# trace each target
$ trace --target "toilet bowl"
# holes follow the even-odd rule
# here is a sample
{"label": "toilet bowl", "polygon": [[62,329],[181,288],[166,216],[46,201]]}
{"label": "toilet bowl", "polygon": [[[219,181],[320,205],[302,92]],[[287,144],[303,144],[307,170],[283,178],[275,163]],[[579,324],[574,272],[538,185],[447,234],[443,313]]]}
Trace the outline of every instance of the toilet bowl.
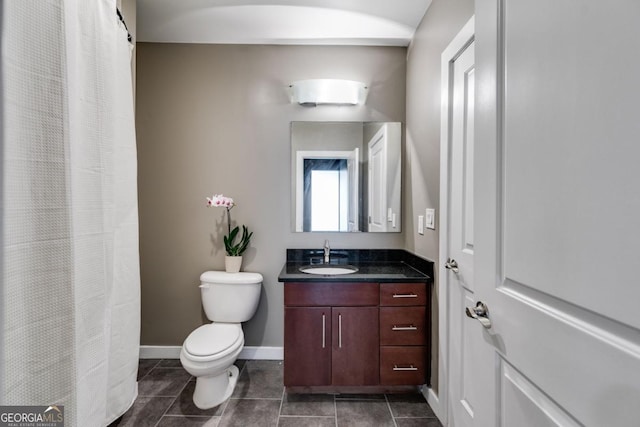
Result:
{"label": "toilet bowl", "polygon": [[213,322],[199,327],[189,334],[182,347],[180,359],[184,369],[196,378],[196,386],[193,398],[194,404],[201,409],[207,409],[219,405],[229,398],[233,392],[239,376],[239,369],[233,364],[244,347],[244,335],[240,323],[250,319],[254,314],[258,305],[263,277],[257,273],[230,273],[215,271],[202,273],[200,286],[203,306],[206,316]]}

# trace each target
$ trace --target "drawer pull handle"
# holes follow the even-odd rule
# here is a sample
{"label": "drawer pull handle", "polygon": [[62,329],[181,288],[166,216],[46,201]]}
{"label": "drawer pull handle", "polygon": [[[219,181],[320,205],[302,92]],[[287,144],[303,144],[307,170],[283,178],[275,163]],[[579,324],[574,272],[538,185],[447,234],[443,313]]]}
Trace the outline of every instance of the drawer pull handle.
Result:
{"label": "drawer pull handle", "polygon": [[342,317],[340,313],[338,317],[339,321],[339,348],[342,348]]}
{"label": "drawer pull handle", "polygon": [[418,368],[411,365],[407,367],[406,366],[402,366],[394,365],[393,370],[394,371],[417,371],[418,369]]}
{"label": "drawer pull handle", "polygon": [[324,312],[322,315],[322,348],[324,349],[326,345],[326,320]]}
{"label": "drawer pull handle", "polygon": [[417,298],[418,296],[417,294],[411,293],[409,294],[393,294],[392,298]]}
{"label": "drawer pull handle", "polygon": [[417,327],[413,325],[405,326],[398,326],[394,325],[392,328],[393,331],[414,331],[418,329]]}

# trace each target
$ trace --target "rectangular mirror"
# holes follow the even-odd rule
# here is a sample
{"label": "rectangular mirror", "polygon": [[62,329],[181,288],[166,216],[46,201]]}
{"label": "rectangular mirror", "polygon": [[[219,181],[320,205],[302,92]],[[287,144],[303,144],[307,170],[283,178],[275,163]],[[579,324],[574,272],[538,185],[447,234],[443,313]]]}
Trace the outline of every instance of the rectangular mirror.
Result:
{"label": "rectangular mirror", "polygon": [[298,232],[401,232],[401,123],[395,122],[291,122],[292,174],[291,178],[293,231]]}

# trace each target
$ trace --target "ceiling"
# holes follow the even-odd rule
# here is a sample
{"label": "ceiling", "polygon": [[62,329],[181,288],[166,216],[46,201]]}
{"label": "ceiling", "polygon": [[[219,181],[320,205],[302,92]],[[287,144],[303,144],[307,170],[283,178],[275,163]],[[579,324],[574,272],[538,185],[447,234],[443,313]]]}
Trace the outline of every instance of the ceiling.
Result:
{"label": "ceiling", "polygon": [[144,42],[239,44],[282,44],[407,46],[432,0],[137,0],[137,41]]}

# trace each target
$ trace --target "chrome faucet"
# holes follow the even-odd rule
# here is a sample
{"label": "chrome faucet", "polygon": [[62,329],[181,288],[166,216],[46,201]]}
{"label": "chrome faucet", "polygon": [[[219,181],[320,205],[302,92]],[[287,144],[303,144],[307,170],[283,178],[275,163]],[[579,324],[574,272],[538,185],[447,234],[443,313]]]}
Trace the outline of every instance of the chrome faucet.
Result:
{"label": "chrome faucet", "polygon": [[329,240],[325,240],[324,247],[324,263],[327,264],[330,262],[330,251]]}

